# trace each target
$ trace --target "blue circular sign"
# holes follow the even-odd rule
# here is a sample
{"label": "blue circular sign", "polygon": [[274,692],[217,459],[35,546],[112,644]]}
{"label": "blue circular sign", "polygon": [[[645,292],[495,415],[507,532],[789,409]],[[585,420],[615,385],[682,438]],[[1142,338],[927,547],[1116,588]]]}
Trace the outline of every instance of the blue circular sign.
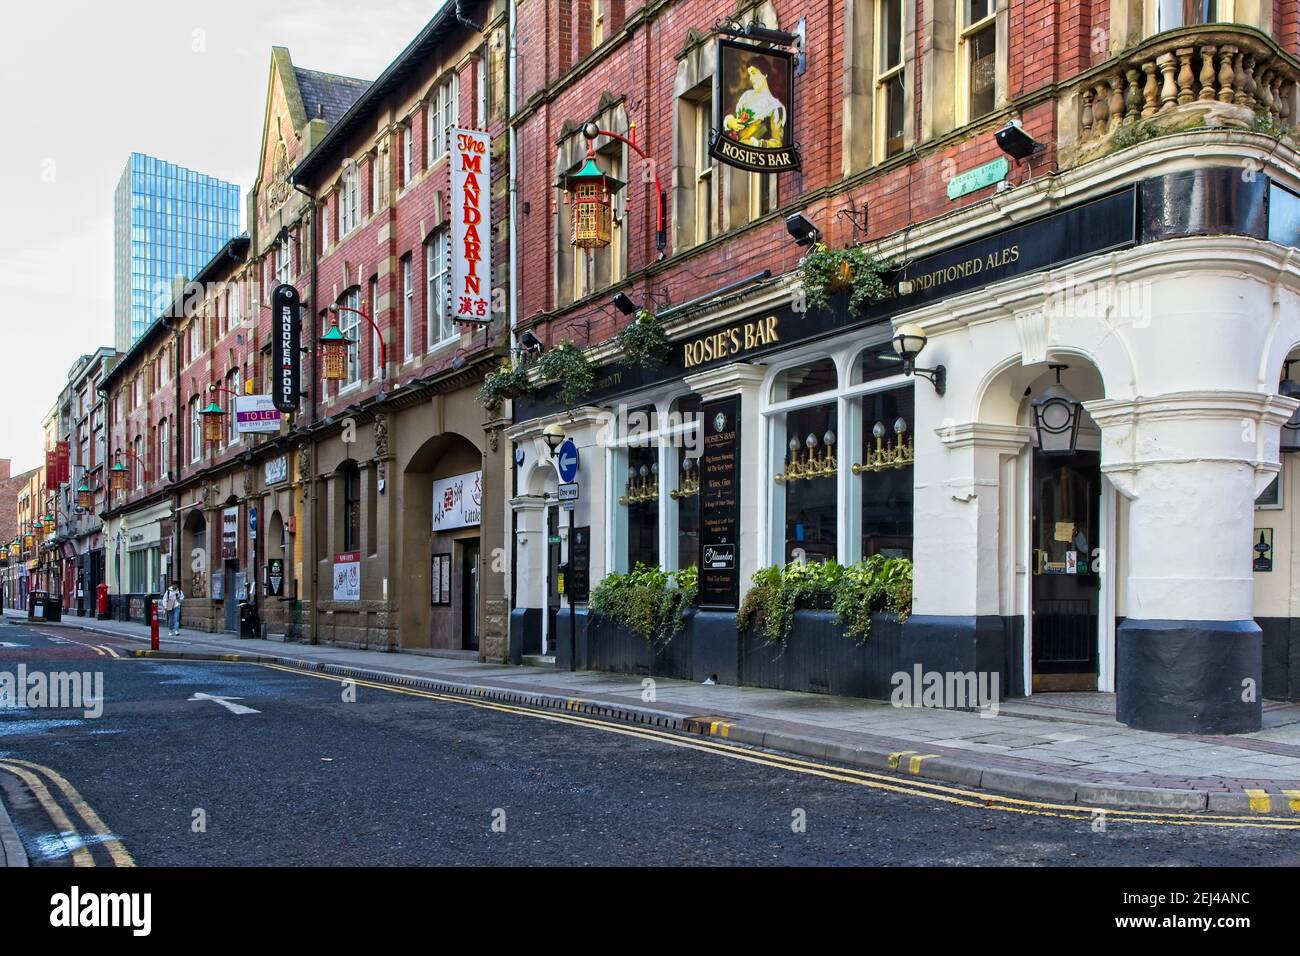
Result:
{"label": "blue circular sign", "polygon": [[557,466],[561,480],[566,483],[572,482],[576,479],[579,468],[579,459],[577,447],[572,439],[567,439],[560,445],[557,455]]}

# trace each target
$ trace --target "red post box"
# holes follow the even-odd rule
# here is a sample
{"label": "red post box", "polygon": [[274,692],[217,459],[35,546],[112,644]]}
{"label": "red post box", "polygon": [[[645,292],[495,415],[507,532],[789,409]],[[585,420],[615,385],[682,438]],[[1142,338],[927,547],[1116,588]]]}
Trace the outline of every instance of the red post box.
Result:
{"label": "red post box", "polygon": [[109,586],[105,583],[100,583],[97,587],[96,609],[99,619],[107,619],[109,615]]}

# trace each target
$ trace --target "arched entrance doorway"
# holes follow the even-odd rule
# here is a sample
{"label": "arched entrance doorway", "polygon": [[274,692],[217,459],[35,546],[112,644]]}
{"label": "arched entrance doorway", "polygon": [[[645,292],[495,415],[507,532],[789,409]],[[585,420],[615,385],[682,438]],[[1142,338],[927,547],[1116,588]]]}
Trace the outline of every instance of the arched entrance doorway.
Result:
{"label": "arched entrance doorway", "polygon": [[403,647],[478,651],[481,626],[480,597],[483,560],[480,535],[483,501],[482,451],[466,437],[456,433],[444,433],[427,439],[408,461],[402,471],[401,492],[402,535],[399,627]]}

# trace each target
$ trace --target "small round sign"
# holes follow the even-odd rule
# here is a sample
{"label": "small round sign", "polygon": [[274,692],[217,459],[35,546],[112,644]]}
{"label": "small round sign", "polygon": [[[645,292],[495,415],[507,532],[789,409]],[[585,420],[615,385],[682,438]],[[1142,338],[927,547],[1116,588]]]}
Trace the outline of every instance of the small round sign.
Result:
{"label": "small round sign", "polygon": [[557,466],[561,480],[566,483],[572,482],[576,479],[579,468],[579,459],[577,447],[572,439],[566,439],[559,447],[557,454]]}

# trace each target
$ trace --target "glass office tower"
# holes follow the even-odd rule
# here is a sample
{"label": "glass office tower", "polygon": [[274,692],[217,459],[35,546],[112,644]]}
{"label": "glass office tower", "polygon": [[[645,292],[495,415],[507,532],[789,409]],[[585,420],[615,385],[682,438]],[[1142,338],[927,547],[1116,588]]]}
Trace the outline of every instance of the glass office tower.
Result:
{"label": "glass office tower", "polygon": [[115,347],[125,352],[173,300],[173,284],[177,275],[192,278],[228,241],[240,233],[240,187],[144,154],[132,153],[115,191]]}

